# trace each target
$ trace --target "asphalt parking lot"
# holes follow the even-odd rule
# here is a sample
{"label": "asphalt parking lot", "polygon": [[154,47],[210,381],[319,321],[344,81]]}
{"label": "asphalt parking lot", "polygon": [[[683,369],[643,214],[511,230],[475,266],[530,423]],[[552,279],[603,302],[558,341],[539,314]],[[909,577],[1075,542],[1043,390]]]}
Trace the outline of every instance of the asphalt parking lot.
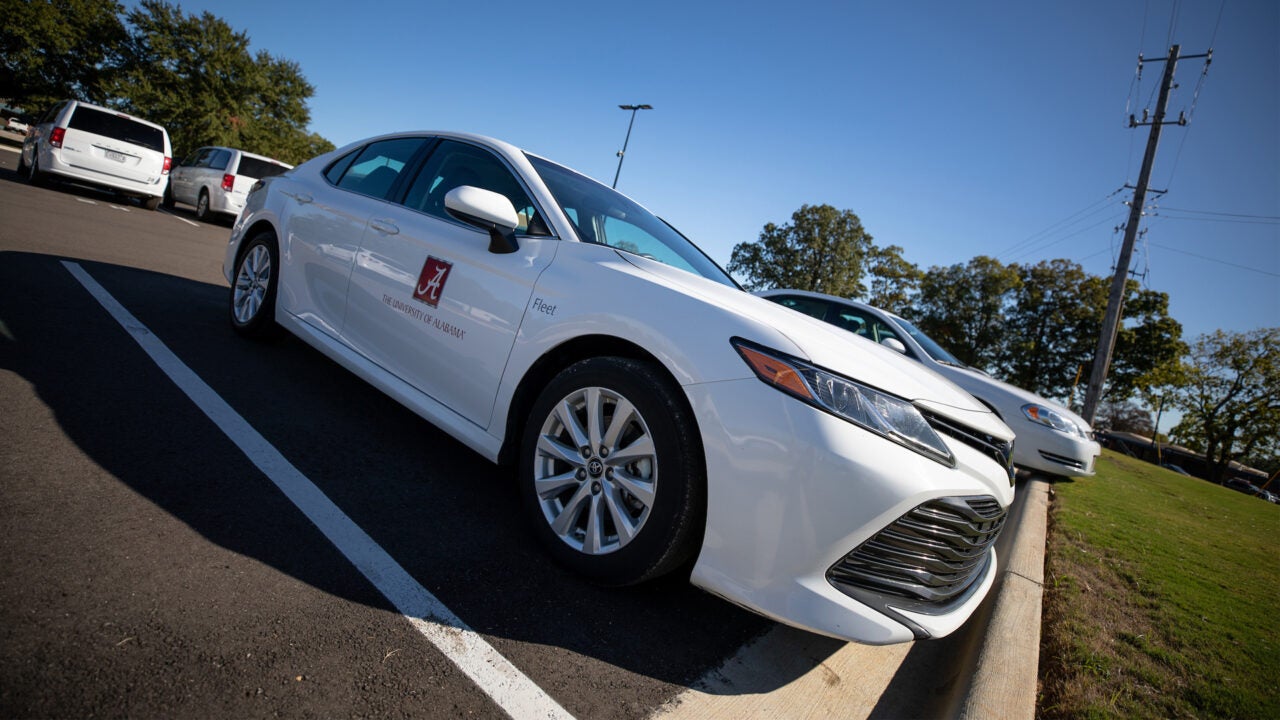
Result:
{"label": "asphalt parking lot", "polygon": [[713,715],[704,702],[726,696],[759,700],[747,713],[832,717],[936,716],[950,712],[971,668],[975,631],[938,641],[885,648],[854,646],[785,629],[672,578],[632,589],[601,589],[567,574],[543,556],[523,523],[509,476],[295,339],[255,344],[233,334],[226,321],[227,288],[219,270],[230,224],[200,224],[188,207],[155,213],[86,188],[34,188],[16,178],[17,154],[0,147],[0,549],[6,559],[0,577],[0,715],[14,717],[341,716],[634,718]]}

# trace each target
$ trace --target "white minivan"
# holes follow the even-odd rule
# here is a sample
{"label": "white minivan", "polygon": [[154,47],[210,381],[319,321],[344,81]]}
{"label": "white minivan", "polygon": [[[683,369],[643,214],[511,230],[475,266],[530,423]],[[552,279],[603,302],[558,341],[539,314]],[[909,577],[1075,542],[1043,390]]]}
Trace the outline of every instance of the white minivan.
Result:
{"label": "white minivan", "polygon": [[294,167],[272,158],[229,147],[202,147],[190,154],[173,171],[168,192],[165,197],[165,207],[171,207],[175,201],[195,206],[197,218],[208,222],[214,215],[238,216],[244,206],[248,192],[258,180],[281,174]]}
{"label": "white minivan", "polygon": [[98,186],[137,198],[146,209],[155,210],[159,205],[167,187],[172,158],[169,135],[163,126],[121,112],[75,100],[66,100],[50,108],[28,133],[24,140],[19,162],[19,175],[25,175],[33,185],[55,178]]}

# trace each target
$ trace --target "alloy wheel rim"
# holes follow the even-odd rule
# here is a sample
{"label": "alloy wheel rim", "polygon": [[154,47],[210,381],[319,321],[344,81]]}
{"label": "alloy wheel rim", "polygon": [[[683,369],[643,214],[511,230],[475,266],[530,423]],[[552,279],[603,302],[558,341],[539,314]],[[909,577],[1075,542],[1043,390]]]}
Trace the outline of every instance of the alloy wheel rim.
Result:
{"label": "alloy wheel rim", "polygon": [[602,387],[588,387],[572,392],[557,403],[543,423],[535,449],[534,486],[544,520],[561,540],[584,555],[602,555],[617,551],[637,537],[651,516],[658,478],[658,459],[650,428],[634,405],[619,393]]}
{"label": "alloy wheel rim", "polygon": [[233,300],[234,313],[237,321],[243,324],[248,322],[256,316],[263,302],[270,284],[271,262],[270,253],[265,245],[255,245],[245,256],[241,263],[235,281]]}

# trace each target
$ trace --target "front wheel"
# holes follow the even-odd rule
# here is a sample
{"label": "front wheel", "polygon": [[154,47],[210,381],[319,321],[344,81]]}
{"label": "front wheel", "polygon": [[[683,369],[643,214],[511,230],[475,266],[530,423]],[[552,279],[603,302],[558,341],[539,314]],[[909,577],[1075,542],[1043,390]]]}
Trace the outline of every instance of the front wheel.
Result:
{"label": "front wheel", "polygon": [[690,558],[698,548],[705,516],[705,465],[693,417],[678,388],[653,365],[628,358],[604,357],[580,361],[560,373],[541,393],[526,423],[521,450],[520,487],[526,511],[541,542],[559,563],[603,585],[631,585],[668,573]]}
{"label": "front wheel", "polygon": [[260,339],[274,336],[279,331],[274,319],[277,290],[280,275],[278,253],[275,238],[271,233],[263,232],[252,237],[241,252],[236,264],[231,291],[230,319],[233,329],[243,335]]}

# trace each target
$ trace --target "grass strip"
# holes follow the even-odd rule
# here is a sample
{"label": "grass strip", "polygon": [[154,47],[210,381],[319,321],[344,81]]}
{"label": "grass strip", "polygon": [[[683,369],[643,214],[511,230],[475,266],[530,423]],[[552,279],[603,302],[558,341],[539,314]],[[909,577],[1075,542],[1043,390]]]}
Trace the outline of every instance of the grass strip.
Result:
{"label": "grass strip", "polygon": [[1094,477],[1059,481],[1052,486],[1046,566],[1037,718],[1280,718],[1280,543],[1280,506],[1106,450]]}

